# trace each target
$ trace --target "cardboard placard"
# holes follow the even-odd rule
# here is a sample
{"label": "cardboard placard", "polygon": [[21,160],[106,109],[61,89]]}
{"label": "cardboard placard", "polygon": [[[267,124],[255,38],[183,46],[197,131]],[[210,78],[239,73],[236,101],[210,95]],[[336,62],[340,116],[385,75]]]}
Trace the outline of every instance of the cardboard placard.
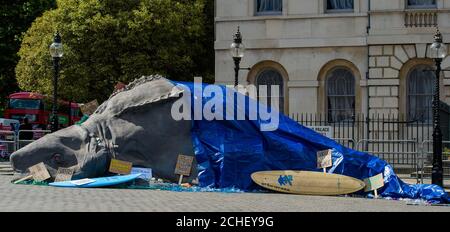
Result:
{"label": "cardboard placard", "polygon": [[74,170],[70,168],[58,168],[57,175],[56,173],[55,181],[53,182],[57,182],[70,181],[72,178]]}
{"label": "cardboard placard", "polygon": [[131,174],[142,174],[138,177],[136,178],[140,179],[149,180],[152,178],[152,169],[150,168],[132,168],[131,170]]}
{"label": "cardboard placard", "polygon": [[328,149],[329,150],[319,151],[317,153],[317,168],[324,168],[331,167],[332,165],[332,150]]}
{"label": "cardboard placard", "polygon": [[132,167],[132,163],[115,159],[111,159],[110,168],[109,167],[109,172],[119,174],[121,174],[125,175],[130,174]]}
{"label": "cardboard placard", "polygon": [[178,158],[176,166],[175,173],[176,174],[184,176],[189,176],[190,174],[193,161],[194,157],[193,156],[179,155]]}
{"label": "cardboard placard", "polygon": [[376,190],[384,186],[384,181],[383,174],[381,173],[377,175],[366,179],[364,179],[364,181],[366,185],[364,191],[367,192]]}
{"label": "cardboard placard", "polygon": [[51,177],[48,171],[43,162],[41,162],[29,168],[29,171],[31,175],[32,175],[34,180],[39,181],[44,181],[50,178]]}
{"label": "cardboard placard", "polygon": [[93,114],[98,107],[99,105],[97,100],[94,100],[92,101],[80,106],[81,112],[84,114],[89,115]]}

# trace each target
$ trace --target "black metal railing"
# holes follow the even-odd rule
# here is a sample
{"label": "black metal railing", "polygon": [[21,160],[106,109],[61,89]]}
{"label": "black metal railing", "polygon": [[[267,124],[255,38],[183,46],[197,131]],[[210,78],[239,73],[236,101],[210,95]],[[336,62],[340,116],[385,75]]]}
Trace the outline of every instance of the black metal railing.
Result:
{"label": "black metal railing", "polygon": [[377,156],[391,164],[394,168],[417,169],[417,165],[419,161],[421,152],[419,145],[423,141],[432,140],[432,125],[428,122],[424,120],[409,120],[405,115],[389,114],[373,114],[368,116],[363,114],[355,114],[353,118],[344,121],[330,122],[326,114],[316,113],[318,114],[295,114],[290,117],[303,125],[314,129],[326,127],[328,132],[327,136],[337,141],[343,145],[357,150],[364,151]]}
{"label": "black metal railing", "polygon": [[[447,104],[441,101],[440,104],[440,115],[441,131],[443,135],[443,141],[450,141],[450,106]],[[447,145],[444,147],[448,147],[448,143]]]}

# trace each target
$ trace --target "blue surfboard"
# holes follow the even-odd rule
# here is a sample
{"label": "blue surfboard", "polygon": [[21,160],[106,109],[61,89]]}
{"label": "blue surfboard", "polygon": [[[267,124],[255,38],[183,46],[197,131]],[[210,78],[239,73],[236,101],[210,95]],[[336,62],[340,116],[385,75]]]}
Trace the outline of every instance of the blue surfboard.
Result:
{"label": "blue surfboard", "polygon": [[120,175],[108,177],[82,179],[89,183],[83,184],[75,184],[81,180],[57,182],[49,183],[50,186],[58,187],[77,188],[92,188],[110,186],[116,185],[128,182],[133,180],[140,176],[142,174],[131,174],[127,175]]}

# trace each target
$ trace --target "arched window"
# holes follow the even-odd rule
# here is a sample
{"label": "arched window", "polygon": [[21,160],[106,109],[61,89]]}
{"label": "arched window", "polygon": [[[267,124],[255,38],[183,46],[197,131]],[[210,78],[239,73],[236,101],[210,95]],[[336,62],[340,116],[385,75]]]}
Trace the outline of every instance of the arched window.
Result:
{"label": "arched window", "polygon": [[327,109],[328,117],[330,122],[348,121],[353,120],[355,113],[355,78],[352,72],[346,68],[343,67],[339,67],[334,69],[329,72],[326,78],[326,83]]}
{"label": "arched window", "polygon": [[[272,98],[278,98],[278,108],[279,112],[284,113],[284,84],[282,75],[274,69],[264,69],[256,78],[256,83],[258,94],[258,99],[263,102],[265,102],[270,108],[272,105]],[[272,86],[279,87],[279,91],[278,95],[274,95],[276,94],[271,92]],[[267,89],[267,95],[263,94],[263,93],[259,87],[264,85]]]}
{"label": "arched window", "polygon": [[434,87],[433,85],[435,77],[435,75],[430,66],[426,65],[418,65],[411,69],[407,77],[407,98],[408,102],[407,104],[408,120],[418,120],[422,122],[431,122],[432,118],[432,103]]}

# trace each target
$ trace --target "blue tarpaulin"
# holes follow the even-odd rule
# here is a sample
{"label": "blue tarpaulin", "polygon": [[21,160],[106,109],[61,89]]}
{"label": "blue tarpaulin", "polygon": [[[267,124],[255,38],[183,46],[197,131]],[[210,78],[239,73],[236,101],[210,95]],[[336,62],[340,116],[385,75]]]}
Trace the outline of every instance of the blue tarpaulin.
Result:
{"label": "blue tarpaulin", "polygon": [[[225,112],[230,106],[234,106],[235,111],[243,110],[245,114],[245,120],[237,120],[235,116],[233,120],[208,120],[203,117],[201,120],[193,120],[192,132],[195,152],[199,171],[199,183],[201,187],[224,188],[237,188],[248,191],[260,188],[251,180],[251,174],[258,171],[277,170],[291,170],[322,171],[317,169],[316,156],[317,151],[329,149],[333,150],[332,155],[333,165],[327,172],[353,177],[361,180],[383,173],[385,186],[378,190],[380,195],[384,197],[399,198],[422,199],[435,203],[446,203],[450,201],[446,192],[441,187],[434,185],[413,185],[407,184],[398,178],[389,164],[375,156],[348,148],[294,121],[279,112],[279,124],[278,129],[271,131],[260,131],[261,125],[268,122],[259,117],[255,120],[251,120],[249,108],[250,103],[255,103],[253,99],[245,96],[245,106],[238,104],[236,99],[229,99],[225,95],[206,97],[198,95],[207,85],[179,82],[175,83],[187,86],[191,93],[192,111],[196,100],[204,107],[213,97],[220,97],[223,102],[223,109],[220,113],[225,118]],[[262,104],[258,104],[259,111],[267,110]],[[215,88],[220,88],[225,93],[226,87],[214,85]],[[363,195],[369,194],[361,191],[357,193]],[[198,88],[195,94],[194,88]]]}

